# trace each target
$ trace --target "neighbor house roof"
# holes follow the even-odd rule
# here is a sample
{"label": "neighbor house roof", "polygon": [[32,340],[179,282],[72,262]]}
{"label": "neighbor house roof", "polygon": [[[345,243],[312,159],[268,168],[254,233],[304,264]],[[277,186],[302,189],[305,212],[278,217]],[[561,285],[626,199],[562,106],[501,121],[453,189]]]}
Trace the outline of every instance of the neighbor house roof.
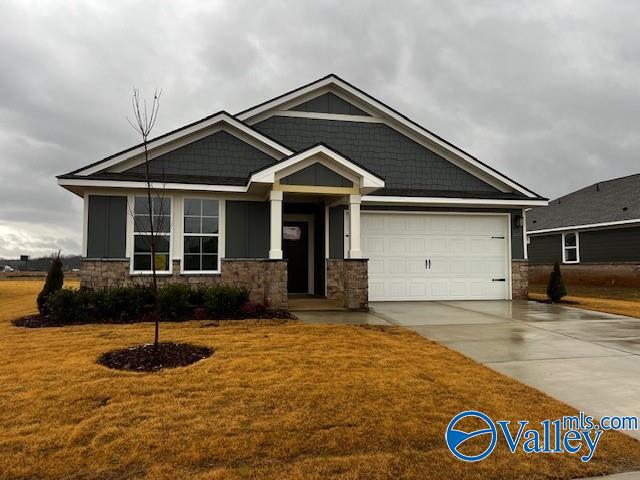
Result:
{"label": "neighbor house roof", "polygon": [[533,208],[527,212],[527,232],[532,233],[543,233],[551,231],[558,231],[576,228],[593,228],[629,224],[636,222],[640,223],[640,173],[628,176],[596,183],[549,202],[547,207]]}

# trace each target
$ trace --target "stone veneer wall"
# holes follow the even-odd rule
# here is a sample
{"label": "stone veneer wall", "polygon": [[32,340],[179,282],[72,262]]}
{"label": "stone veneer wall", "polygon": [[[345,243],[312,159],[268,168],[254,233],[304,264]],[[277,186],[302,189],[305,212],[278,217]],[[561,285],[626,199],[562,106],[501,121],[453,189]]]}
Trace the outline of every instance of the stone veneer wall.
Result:
{"label": "stone veneer wall", "polygon": [[528,299],[528,278],[529,266],[527,260],[512,260],[512,275],[511,279],[512,283],[512,299]]}
{"label": "stone veneer wall", "polygon": [[[272,308],[284,309],[288,308],[287,279],[287,260],[249,259],[222,259],[221,274],[184,275],[180,273],[180,260],[174,260],[172,274],[161,274],[157,276],[159,285],[170,283],[181,283],[193,285],[211,285],[221,283],[245,287],[250,290],[250,298],[252,302],[263,303]],[[151,275],[130,275],[129,270],[130,263],[128,259],[83,259],[81,264],[80,281],[81,286],[96,288],[106,288],[134,283],[146,283],[151,281]]]}
{"label": "stone veneer wall", "polygon": [[368,310],[368,259],[327,259],[327,298],[341,301],[345,307],[351,310]]}

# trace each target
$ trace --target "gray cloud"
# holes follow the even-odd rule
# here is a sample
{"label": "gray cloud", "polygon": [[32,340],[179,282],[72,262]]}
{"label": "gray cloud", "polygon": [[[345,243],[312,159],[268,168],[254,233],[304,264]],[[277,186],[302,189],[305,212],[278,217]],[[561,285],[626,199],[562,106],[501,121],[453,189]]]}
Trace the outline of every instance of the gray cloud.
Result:
{"label": "gray cloud", "polygon": [[129,96],[134,85],[148,92],[163,87],[161,112],[155,133],[159,134],[222,109],[238,111],[333,71],[541,194],[554,197],[590,183],[639,171],[637,124],[640,99],[636,84],[640,71],[640,51],[634,21],[640,13],[638,2],[570,1],[494,2],[359,2],[239,1],[229,2],[130,2],[43,3],[36,7],[17,1],[3,3],[3,27],[0,31],[0,60],[4,66],[0,81],[0,256],[14,256],[28,249],[45,253],[62,246],[69,254],[80,250],[81,200],[57,186],[53,177],[130,146],[138,140],[124,118],[129,114]]}

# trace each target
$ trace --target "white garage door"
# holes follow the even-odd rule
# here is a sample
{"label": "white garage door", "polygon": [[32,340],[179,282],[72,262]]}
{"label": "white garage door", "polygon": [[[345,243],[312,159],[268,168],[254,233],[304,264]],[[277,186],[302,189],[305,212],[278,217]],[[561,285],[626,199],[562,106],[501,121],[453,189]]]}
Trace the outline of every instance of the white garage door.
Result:
{"label": "white garage door", "polygon": [[361,212],[361,239],[364,258],[369,258],[369,300],[452,300],[475,299],[509,299],[509,257],[508,216],[476,215],[381,213]]}

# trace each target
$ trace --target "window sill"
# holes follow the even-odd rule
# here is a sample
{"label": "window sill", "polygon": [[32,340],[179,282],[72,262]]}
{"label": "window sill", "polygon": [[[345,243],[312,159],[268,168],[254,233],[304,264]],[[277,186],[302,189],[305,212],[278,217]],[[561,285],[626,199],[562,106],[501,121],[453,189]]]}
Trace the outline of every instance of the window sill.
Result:
{"label": "window sill", "polygon": [[180,274],[184,276],[201,275],[207,275],[216,276],[221,275],[221,271],[184,271]]}
{"label": "window sill", "polygon": [[[131,271],[129,274],[133,276],[152,276],[154,272],[150,271]],[[173,272],[167,271],[157,271],[156,274],[158,276],[171,276]]]}

